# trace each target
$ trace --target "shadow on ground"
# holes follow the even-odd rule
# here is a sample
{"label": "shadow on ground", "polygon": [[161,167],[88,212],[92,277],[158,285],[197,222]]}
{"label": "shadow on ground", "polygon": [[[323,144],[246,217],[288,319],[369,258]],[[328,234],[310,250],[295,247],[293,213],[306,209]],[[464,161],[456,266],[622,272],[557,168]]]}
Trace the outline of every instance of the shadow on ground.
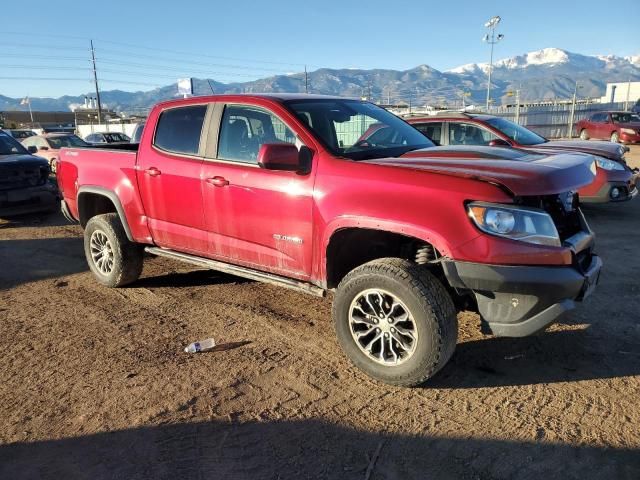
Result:
{"label": "shadow on ground", "polygon": [[[476,388],[527,385],[635,376],[640,374],[640,356],[631,340],[614,344],[608,343],[602,344],[590,329],[555,331],[524,338],[500,338],[492,337],[459,343],[453,358],[436,377],[429,381],[426,388]],[[610,351],[612,345],[616,348]]]}
{"label": "shadow on ground", "polygon": [[447,438],[373,433],[345,428],[315,420],[237,423],[217,422],[166,425],[95,434],[74,438],[0,446],[0,477],[27,479],[174,479],[178,478],[245,479],[292,479],[313,478],[350,480],[367,478],[368,469],[371,479],[417,479],[504,478],[537,479],[542,478],[623,480],[640,478],[640,451],[570,445],[469,438]]}
{"label": "shadow on ground", "polygon": [[0,290],[13,288],[22,284],[44,279],[60,277],[89,270],[84,255],[83,238],[43,238],[41,239],[22,239],[0,240]]}
{"label": "shadow on ground", "polygon": [[[172,272],[160,275],[146,276],[131,284],[131,287],[150,288],[168,287],[171,288],[181,288],[222,284],[234,284],[254,283],[254,281],[211,270],[194,270],[185,272]],[[145,265],[146,270],[149,265]],[[147,275],[147,271],[142,274]]]}
{"label": "shadow on ground", "polygon": [[46,226],[49,227],[74,225],[72,223],[65,219],[63,215],[57,211],[55,212],[45,213],[38,213],[26,214],[7,218],[0,222],[0,232],[4,229],[8,229]]}

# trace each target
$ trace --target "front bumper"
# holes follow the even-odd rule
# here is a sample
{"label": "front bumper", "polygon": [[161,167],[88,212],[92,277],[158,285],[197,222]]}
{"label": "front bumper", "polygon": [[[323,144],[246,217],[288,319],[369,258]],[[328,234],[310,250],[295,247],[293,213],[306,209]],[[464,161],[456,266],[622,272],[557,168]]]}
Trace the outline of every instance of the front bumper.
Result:
{"label": "front bumper", "polygon": [[55,210],[58,204],[59,195],[57,187],[48,181],[43,185],[12,190],[0,191],[0,217],[8,217],[31,213]]}
{"label": "front bumper", "polygon": [[[637,196],[638,192],[636,184],[636,176],[634,176],[633,180],[629,182],[606,182],[594,195],[588,196],[580,196],[581,203],[597,203],[622,202],[630,200]],[[613,195],[614,189],[617,189],[618,195],[616,196]]]}
{"label": "front bumper", "polygon": [[590,263],[585,269],[578,266],[504,266],[452,261],[442,261],[445,274],[451,286],[457,289],[470,290],[475,296],[485,329],[497,336],[516,337],[528,336],[543,329],[553,322],[563,313],[574,308],[577,301],[581,301],[592,293],[598,282],[603,261],[597,256],[592,254]]}

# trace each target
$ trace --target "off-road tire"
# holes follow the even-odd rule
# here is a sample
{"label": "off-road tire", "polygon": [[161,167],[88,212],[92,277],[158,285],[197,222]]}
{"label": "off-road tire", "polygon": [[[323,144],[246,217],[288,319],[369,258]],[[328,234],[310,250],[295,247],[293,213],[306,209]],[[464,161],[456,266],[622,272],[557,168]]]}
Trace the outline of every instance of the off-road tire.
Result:
{"label": "off-road tire", "polygon": [[[394,258],[384,258],[369,262],[355,269],[345,276],[337,288],[333,305],[333,320],[338,340],[344,352],[353,364],[375,379],[385,383],[400,386],[419,386],[434,375],[446,364],[453,354],[456,346],[458,326],[456,312],[452,299],[440,281],[424,267],[402,259]],[[418,333],[415,350],[405,362],[398,365],[385,365],[378,363],[365,354],[356,343],[351,333],[349,319],[351,303],[359,294],[368,289],[382,289],[397,297],[406,305],[414,320]]]}
{"label": "off-road tire", "polygon": [[614,132],[611,134],[610,141],[614,143],[619,143],[619,136],[618,132]]}
{"label": "off-road tire", "polygon": [[[121,287],[136,281],[142,272],[144,251],[142,245],[129,241],[117,213],[108,213],[95,216],[88,221],[84,231],[84,246],[85,254],[90,269],[99,283],[108,287]],[[95,231],[102,232],[108,240],[113,254],[113,267],[108,274],[101,272],[92,257],[90,241]]]}
{"label": "off-road tire", "polygon": [[585,140],[585,141],[590,139],[587,129],[582,129],[579,136],[581,140]]}

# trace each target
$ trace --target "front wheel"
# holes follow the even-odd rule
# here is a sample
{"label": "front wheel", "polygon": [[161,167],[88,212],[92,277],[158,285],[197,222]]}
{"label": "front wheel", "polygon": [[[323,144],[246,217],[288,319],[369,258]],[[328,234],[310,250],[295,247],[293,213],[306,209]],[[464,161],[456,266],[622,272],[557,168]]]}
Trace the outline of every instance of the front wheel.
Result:
{"label": "front wheel", "polygon": [[137,280],[142,272],[143,262],[143,247],[128,240],[120,219],[116,213],[108,213],[92,217],[87,223],[84,233],[84,250],[90,269],[100,284],[110,287],[120,287],[131,283]]}
{"label": "front wheel", "polygon": [[580,132],[580,136],[579,134],[581,140],[589,140],[589,138],[590,138],[587,130],[586,129],[582,129]]}
{"label": "front wheel", "polygon": [[614,132],[611,134],[610,141],[614,143],[618,143],[619,141],[619,136],[618,132]]}
{"label": "front wheel", "polygon": [[337,289],[333,306],[333,318],[338,340],[345,353],[354,364],[370,376],[385,383],[402,386],[413,386],[420,385],[437,373],[449,360],[455,349],[457,338],[457,321],[456,312],[451,298],[440,281],[423,267],[402,259],[388,258],[373,261],[356,268],[343,279]]}

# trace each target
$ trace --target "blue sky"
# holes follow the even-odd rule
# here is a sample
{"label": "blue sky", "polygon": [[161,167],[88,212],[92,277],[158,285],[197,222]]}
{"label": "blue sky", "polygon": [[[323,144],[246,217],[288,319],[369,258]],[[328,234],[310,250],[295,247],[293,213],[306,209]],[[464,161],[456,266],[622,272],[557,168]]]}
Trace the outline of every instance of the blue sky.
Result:
{"label": "blue sky", "polygon": [[373,0],[354,2],[327,0],[316,2],[286,0],[254,3],[250,1],[221,2],[196,0],[184,2],[158,0],[154,2],[112,0],[108,2],[31,0],[27,4],[14,1],[2,5],[0,56],[0,96],[55,96],[84,93],[91,90],[88,50],[89,39],[94,38],[102,89],[145,90],[171,83],[180,76],[210,77],[223,81],[249,80],[274,74],[301,71],[306,63],[311,70],[321,67],[349,67],[407,69],[424,63],[442,71],[466,63],[488,61],[488,46],[481,42],[485,20],[499,14],[503,20],[498,30],[506,39],[496,47],[496,58],[508,57],[547,47],[556,47],[583,54],[640,55],[640,0],[616,0],[614,9],[604,1],[486,1],[460,0],[447,2],[398,0],[392,1]]}

